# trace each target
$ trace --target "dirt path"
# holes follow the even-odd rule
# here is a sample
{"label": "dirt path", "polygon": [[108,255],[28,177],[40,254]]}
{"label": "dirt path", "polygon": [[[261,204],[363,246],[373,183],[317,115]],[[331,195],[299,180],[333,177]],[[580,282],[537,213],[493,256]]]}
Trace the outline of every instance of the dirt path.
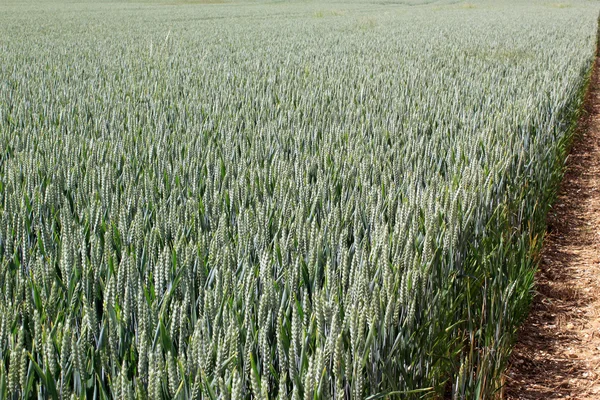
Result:
{"label": "dirt path", "polygon": [[579,135],[569,157],[566,173],[556,202],[548,215],[548,231],[541,257],[540,270],[536,278],[536,293],[530,315],[522,327],[511,361],[512,365],[506,375],[506,398],[511,399],[600,399],[600,60],[597,57],[585,106],[586,111],[578,123]]}

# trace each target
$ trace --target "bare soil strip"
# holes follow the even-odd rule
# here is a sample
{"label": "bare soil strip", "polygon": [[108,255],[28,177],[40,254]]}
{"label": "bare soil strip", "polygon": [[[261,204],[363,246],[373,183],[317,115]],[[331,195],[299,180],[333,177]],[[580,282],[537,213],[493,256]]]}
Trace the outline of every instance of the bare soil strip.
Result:
{"label": "bare soil strip", "polygon": [[578,123],[578,134],[567,163],[567,169],[555,204],[548,214],[548,230],[541,256],[540,269],[536,278],[536,292],[529,317],[521,328],[518,341],[511,359],[511,365],[505,377],[505,397],[509,399],[600,399],[600,60],[596,58],[589,89],[585,102],[585,110]]}

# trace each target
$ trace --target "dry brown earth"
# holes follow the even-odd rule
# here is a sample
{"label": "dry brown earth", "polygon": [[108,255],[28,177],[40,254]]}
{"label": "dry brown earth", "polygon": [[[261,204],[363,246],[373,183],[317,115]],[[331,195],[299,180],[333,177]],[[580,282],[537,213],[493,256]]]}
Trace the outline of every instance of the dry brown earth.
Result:
{"label": "dry brown earth", "polygon": [[597,57],[584,107],[584,112],[578,123],[578,134],[567,163],[567,169],[555,204],[548,215],[548,230],[541,256],[540,269],[536,278],[536,292],[530,314],[520,331],[519,338],[511,359],[511,365],[505,377],[505,399],[600,399],[600,62]]}

